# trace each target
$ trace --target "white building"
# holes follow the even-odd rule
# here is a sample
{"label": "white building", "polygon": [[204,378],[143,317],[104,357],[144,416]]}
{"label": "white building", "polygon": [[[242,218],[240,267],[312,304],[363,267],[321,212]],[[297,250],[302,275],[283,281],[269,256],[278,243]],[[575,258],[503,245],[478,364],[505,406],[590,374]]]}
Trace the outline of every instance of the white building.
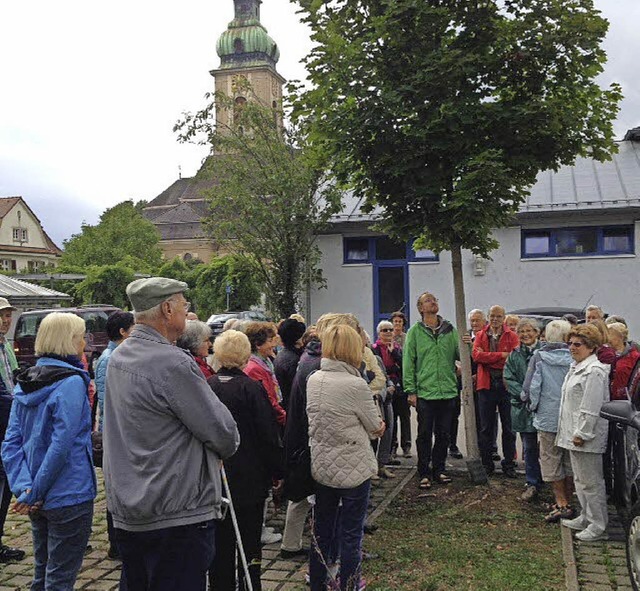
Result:
{"label": "white building", "polygon": [[[465,292],[467,307],[487,309],[491,304],[503,304],[508,310],[548,306],[582,308],[588,301],[601,306],[610,314],[625,316],[633,335],[640,336],[640,265],[638,259],[640,241],[640,127],[627,133],[612,161],[602,163],[580,158],[574,166],[541,173],[513,225],[494,232],[501,246],[492,253],[492,260],[478,260],[469,252],[464,253]],[[375,214],[362,214],[358,198],[348,197],[342,213],[334,217],[331,228],[318,239],[322,255],[321,267],[327,279],[327,289],[312,290],[308,297],[308,319],[315,319],[324,312],[353,312],[371,333],[379,320],[402,307],[412,323],[419,319],[414,302],[425,289],[438,295],[442,316],[454,319],[453,287],[450,254],[444,251],[438,258],[428,251],[414,252],[410,244],[395,245],[388,238],[370,230]]]}

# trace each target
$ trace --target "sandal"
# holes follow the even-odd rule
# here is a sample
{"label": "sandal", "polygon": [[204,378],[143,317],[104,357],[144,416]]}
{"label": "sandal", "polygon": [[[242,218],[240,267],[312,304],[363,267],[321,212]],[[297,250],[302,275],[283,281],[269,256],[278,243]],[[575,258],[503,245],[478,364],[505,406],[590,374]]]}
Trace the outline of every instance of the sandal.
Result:
{"label": "sandal", "polygon": [[550,523],[556,523],[563,519],[571,519],[576,516],[576,512],[574,508],[570,506],[561,507],[559,506],[555,506],[557,507],[544,517],[545,522]]}
{"label": "sandal", "polygon": [[430,489],[431,487],[431,482],[428,477],[427,479],[426,477],[420,480],[419,487],[421,489]]}
{"label": "sandal", "polygon": [[441,484],[447,484],[452,482],[452,480],[450,477],[443,473],[437,475],[434,479],[435,482]]}

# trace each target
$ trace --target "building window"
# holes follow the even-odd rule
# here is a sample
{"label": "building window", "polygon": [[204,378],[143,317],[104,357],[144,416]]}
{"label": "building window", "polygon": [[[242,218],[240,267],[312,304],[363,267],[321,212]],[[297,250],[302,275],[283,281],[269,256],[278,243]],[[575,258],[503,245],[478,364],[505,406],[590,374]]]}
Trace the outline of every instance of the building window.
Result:
{"label": "building window", "polygon": [[579,256],[596,256],[626,254],[634,254],[634,226],[613,226],[609,227],[595,226],[593,227],[580,227],[537,230],[522,230],[522,258],[529,258]]}
{"label": "building window", "polygon": [[344,261],[347,263],[357,263],[368,262],[371,260],[370,251],[370,244],[371,240],[368,238],[344,238]]}
{"label": "building window", "polygon": [[28,261],[27,264],[29,272],[34,273],[36,273],[40,271],[44,266],[44,262],[42,261]]}
{"label": "building window", "polygon": [[13,230],[13,241],[23,243],[28,242],[28,231],[26,228],[14,227]]}
{"label": "building window", "polygon": [[2,259],[1,261],[0,259],[0,264],[2,271],[16,271],[17,269],[17,261],[13,259]]}
{"label": "building window", "polygon": [[360,237],[345,237],[343,242],[344,250],[344,263],[370,263],[374,261],[439,261],[438,255],[427,249],[413,250],[413,240],[407,242],[396,242],[386,236],[366,238]]}

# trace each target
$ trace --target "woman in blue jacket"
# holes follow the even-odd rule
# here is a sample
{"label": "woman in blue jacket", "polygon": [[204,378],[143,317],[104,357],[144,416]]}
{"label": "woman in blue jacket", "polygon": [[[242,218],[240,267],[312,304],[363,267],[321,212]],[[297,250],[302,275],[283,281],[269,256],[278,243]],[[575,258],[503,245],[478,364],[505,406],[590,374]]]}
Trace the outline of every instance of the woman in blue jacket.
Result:
{"label": "woman in blue jacket", "polygon": [[72,591],[90,535],[94,500],[97,488],[92,458],[91,429],[91,410],[88,398],[89,375],[83,368],[80,358],[84,349],[85,323],[80,317],[69,313],[52,313],[45,317],[39,328],[35,344],[35,351],[39,358],[36,365],[18,375],[8,429],[2,447],[2,456],[11,489],[17,498],[12,510],[30,517],[34,544],[35,570],[31,590]]}

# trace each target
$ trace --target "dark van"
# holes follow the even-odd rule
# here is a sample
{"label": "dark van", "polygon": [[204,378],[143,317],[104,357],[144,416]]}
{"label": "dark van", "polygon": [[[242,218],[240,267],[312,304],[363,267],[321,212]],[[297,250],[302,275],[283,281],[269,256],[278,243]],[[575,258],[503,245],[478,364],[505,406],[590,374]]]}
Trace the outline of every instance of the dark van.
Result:
{"label": "dark van", "polygon": [[17,320],[14,337],[14,348],[17,360],[21,367],[27,367],[35,364],[36,358],[34,350],[35,338],[41,322],[49,314],[55,312],[71,312],[81,317],[85,322],[87,331],[85,337],[85,352],[92,376],[93,365],[109,343],[105,328],[107,319],[115,312],[120,311],[117,307],[106,305],[89,305],[72,308],[56,308],[23,312]]}

